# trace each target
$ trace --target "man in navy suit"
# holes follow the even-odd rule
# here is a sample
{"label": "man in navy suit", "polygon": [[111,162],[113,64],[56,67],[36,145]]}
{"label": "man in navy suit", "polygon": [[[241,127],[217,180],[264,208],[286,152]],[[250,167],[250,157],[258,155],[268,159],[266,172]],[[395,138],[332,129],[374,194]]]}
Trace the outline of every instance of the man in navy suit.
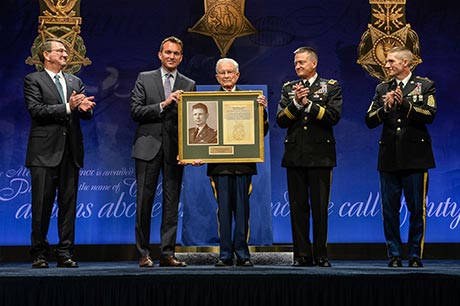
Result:
{"label": "man in navy suit", "polygon": [[75,268],[79,266],[74,259],[74,236],[79,170],[83,165],[83,142],[79,119],[89,119],[93,116],[94,97],[86,97],[82,80],[73,75],[62,72],[67,63],[68,52],[62,40],[52,38],[46,40],[42,43],[38,55],[43,64],[44,70],[27,75],[24,80],[24,94],[26,105],[31,117],[31,125],[26,158],[26,166],[30,169],[32,185],[32,227],[31,240],[32,244],[31,253],[33,259],[32,268],[48,268],[47,258],[50,252],[47,236],[53,206],[57,191],[59,242],[55,250],[58,267]]}
{"label": "man in navy suit", "polygon": [[135,163],[137,186],[136,205],[136,245],[141,257],[139,263],[140,267],[153,267],[154,263],[150,255],[150,231],[152,206],[157,186],[158,179],[161,169],[163,177],[162,188],[163,186],[162,219],[160,233],[161,238],[160,247],[160,266],[185,267],[186,263],[177,259],[174,254],[175,249],[178,217],[178,207],[182,181],[183,165],[179,165],[177,160],[178,152],[178,125],[177,103],[183,91],[196,91],[196,85],[194,81],[179,73],[177,69],[183,58],[183,45],[181,40],[173,36],[162,40],[158,54],[162,66],[157,70],[141,72],[138,77],[132,92],[131,105],[131,117],[139,124],[136,133],[132,153]]}

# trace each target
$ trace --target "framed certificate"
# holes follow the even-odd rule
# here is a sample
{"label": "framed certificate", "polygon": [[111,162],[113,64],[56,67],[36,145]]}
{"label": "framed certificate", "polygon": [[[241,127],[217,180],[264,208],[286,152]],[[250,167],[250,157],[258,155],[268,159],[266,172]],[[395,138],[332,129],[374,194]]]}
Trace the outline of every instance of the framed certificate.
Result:
{"label": "framed certificate", "polygon": [[232,92],[216,91],[208,92],[184,92],[178,105],[178,119],[179,161],[189,163],[199,159],[205,163],[236,162],[264,162],[264,152],[263,107],[257,103],[257,98],[263,91],[238,91]]}

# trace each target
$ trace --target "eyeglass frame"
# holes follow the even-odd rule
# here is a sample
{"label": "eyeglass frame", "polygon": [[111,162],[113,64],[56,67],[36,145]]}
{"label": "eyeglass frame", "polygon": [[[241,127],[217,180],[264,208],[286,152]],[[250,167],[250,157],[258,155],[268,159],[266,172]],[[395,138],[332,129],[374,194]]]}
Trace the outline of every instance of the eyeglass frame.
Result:
{"label": "eyeglass frame", "polygon": [[217,74],[220,75],[225,76],[227,74],[230,76],[237,74],[237,71],[233,70],[231,71],[218,71]]}
{"label": "eyeglass frame", "polygon": [[65,53],[63,52],[68,53],[70,52],[66,49],[64,48],[60,48],[58,49],[51,49],[46,51],[48,52],[52,52],[54,51],[60,53]]}

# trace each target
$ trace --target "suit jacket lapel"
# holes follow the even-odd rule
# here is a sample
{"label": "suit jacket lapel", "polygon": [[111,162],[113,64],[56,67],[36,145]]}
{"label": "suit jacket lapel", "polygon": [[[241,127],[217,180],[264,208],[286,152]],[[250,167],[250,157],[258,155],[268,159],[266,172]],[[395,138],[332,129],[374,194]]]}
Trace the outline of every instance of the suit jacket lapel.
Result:
{"label": "suit jacket lapel", "polygon": [[60,102],[61,100],[61,98],[57,88],[56,85],[47,72],[43,70],[44,71],[40,72],[40,76],[41,78],[48,87],[53,94],[57,97]]}
{"label": "suit jacket lapel", "polygon": [[161,69],[156,69],[158,70],[153,71],[153,78],[156,89],[157,87],[158,94],[161,98],[161,101],[164,101],[166,98],[164,92],[163,79],[161,73]]}
{"label": "suit jacket lapel", "polygon": [[63,72],[63,74],[66,86],[66,95],[67,101],[70,101],[70,97],[73,91],[75,90],[72,83],[72,79],[71,75],[68,74]]}
{"label": "suit jacket lapel", "polygon": [[177,90],[178,88],[182,88],[185,86],[182,86],[183,80],[183,79],[182,75],[178,72],[176,74],[176,79],[174,83],[173,89],[172,90],[173,92]]}

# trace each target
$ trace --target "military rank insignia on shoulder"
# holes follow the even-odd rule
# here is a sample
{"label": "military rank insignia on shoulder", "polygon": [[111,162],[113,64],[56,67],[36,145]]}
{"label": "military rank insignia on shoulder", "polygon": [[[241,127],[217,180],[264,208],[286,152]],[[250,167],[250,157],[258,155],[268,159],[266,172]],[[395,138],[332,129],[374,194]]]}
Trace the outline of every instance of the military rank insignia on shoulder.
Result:
{"label": "military rank insignia on shoulder", "polygon": [[417,79],[423,80],[428,82],[432,82],[433,81],[428,78],[429,77],[424,77],[416,76]]}
{"label": "military rank insignia on shoulder", "polygon": [[285,87],[291,84],[291,82],[289,81],[285,83],[284,82],[283,87]]}
{"label": "military rank insignia on shoulder", "polygon": [[332,79],[331,78],[328,82],[328,84],[333,85],[334,85],[338,82],[336,80]]}

